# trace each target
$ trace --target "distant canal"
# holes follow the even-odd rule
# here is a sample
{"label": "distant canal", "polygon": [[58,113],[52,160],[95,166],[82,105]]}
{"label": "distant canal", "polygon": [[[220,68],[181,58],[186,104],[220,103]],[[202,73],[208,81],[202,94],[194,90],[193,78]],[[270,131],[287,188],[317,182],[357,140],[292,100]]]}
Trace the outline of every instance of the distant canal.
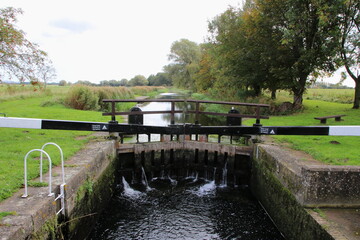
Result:
{"label": "distant canal", "polygon": [[[195,110],[195,105],[191,103],[181,102],[175,104],[175,109],[184,111],[181,113],[175,114],[175,124],[190,123],[195,123],[195,118],[194,114],[188,114],[187,110]],[[170,124],[170,114],[145,114],[143,120],[144,118],[144,125],[166,126]],[[171,111],[171,103],[161,102],[153,102],[149,103],[136,104],[140,107],[142,111]],[[223,125],[226,123],[226,119],[223,117],[211,117],[204,115],[199,115],[199,123],[203,125],[211,126],[218,125]],[[163,99],[186,99],[187,96],[181,95],[174,93],[164,93],[158,96],[158,98]],[[138,136],[140,142],[148,142],[148,135],[142,134]],[[159,141],[161,135],[157,134],[151,134],[151,141]],[[137,138],[133,137],[130,141],[127,142],[135,142]]]}

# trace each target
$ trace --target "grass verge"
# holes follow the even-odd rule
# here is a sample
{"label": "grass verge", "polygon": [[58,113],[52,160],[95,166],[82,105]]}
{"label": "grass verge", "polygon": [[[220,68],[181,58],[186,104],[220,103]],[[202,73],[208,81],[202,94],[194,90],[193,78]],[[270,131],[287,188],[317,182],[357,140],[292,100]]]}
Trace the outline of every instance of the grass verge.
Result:
{"label": "grass verge", "polygon": [[[22,186],[24,173],[23,167],[24,163],[24,157],[28,151],[37,148],[41,148],[43,144],[50,142],[54,142],[62,148],[65,160],[81,149],[91,138],[91,132],[51,130],[23,129],[7,128],[0,128],[0,196],[0,201],[9,197]],[[48,119],[59,119],[81,121],[87,121],[106,122],[110,120],[109,117],[103,117],[100,112],[90,111],[82,111],[67,108],[60,104],[56,104],[42,108],[42,102],[51,100],[52,96],[42,96],[40,97],[33,97],[24,99],[10,100],[5,101],[0,104],[0,112],[6,113],[8,117],[18,117]],[[30,154],[28,161],[28,180],[39,177],[39,153]],[[45,150],[50,156],[54,165],[60,164],[60,154],[58,149],[53,146],[47,146]],[[47,161],[44,161],[44,173],[48,168]]]}
{"label": "grass verge", "polygon": [[[294,149],[303,151],[310,154],[316,159],[328,164],[337,165],[360,165],[360,152],[358,148],[360,145],[360,137],[340,136],[273,136],[280,143],[285,144]],[[345,104],[315,100],[304,100],[304,111],[288,116],[276,116],[272,117],[268,120],[262,120],[262,124],[265,126],[325,126],[330,125],[334,126],[341,125],[360,125],[360,111],[352,108],[352,104]],[[333,119],[328,119],[327,125],[321,124],[319,120],[315,120],[314,117],[327,116],[336,114],[345,114],[344,121],[338,122]],[[253,120],[249,120],[244,123],[252,126]]]}

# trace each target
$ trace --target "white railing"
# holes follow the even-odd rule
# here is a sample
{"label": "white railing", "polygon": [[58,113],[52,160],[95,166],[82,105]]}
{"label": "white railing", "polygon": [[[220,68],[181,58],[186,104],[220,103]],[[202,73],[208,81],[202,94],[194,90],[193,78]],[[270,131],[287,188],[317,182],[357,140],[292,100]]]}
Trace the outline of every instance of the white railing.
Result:
{"label": "white railing", "polygon": [[44,148],[49,145],[53,145],[57,147],[59,149],[60,153],[61,160],[62,178],[62,183],[60,186],[60,194],[55,198],[54,202],[55,202],[60,199],[60,203],[61,207],[59,211],[56,214],[58,215],[60,212],[65,215],[65,185],[66,185],[65,181],[64,160],[63,156],[63,152],[60,146],[55,143],[49,142],[45,144],[44,144],[41,149],[34,149],[28,152],[25,157],[24,160],[24,179],[25,193],[21,196],[24,198],[28,197],[27,182],[27,159],[30,153],[37,151],[41,152],[40,153],[40,182],[43,182],[43,155],[44,153],[47,157],[49,161],[49,192],[48,196],[54,196],[54,193],[51,192],[52,180],[52,164],[51,159],[48,153],[44,151]]}
{"label": "white railing", "polygon": [[27,159],[30,153],[37,151],[38,151],[45,154],[47,157],[49,161],[49,192],[48,196],[52,196],[55,194],[51,192],[52,171],[52,166],[51,159],[48,153],[41,149],[33,149],[28,152],[24,158],[24,179],[25,193],[21,196],[24,198],[28,197],[27,176]]}
{"label": "white railing", "polygon": [[[53,145],[57,147],[59,149],[60,153],[61,160],[62,174],[62,184],[65,184],[65,178],[64,169],[64,165],[63,152],[59,145],[56,145],[58,144],[51,142],[47,142],[49,143],[44,144],[41,149],[42,150],[44,150],[45,147],[49,145]],[[40,160],[40,182],[42,182],[42,163],[43,155],[41,151]]]}

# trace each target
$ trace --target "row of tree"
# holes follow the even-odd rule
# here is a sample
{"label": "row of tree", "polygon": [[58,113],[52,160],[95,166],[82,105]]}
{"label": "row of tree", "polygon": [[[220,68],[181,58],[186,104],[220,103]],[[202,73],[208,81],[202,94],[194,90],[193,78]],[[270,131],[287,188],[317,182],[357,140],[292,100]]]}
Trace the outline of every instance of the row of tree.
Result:
{"label": "row of tree", "polygon": [[260,95],[264,89],[272,91],[272,97],[276,98],[276,90],[283,89],[291,91],[294,97],[294,106],[301,106],[305,89],[321,75],[332,73],[340,67],[345,67],[347,73],[355,82],[354,108],[359,108],[360,94],[360,2],[356,0],[308,0],[304,1],[292,0],[247,0],[242,8],[231,7],[226,11],[212,20],[209,24],[209,38],[207,42],[199,45],[186,39],[179,40],[173,43],[169,57],[172,62],[164,68],[164,72],[168,73],[174,85],[199,91],[212,90],[219,96]]}
{"label": "row of tree", "polygon": [[[138,86],[172,86],[172,80],[169,78],[167,73],[160,72],[155,75],[150,75],[147,79],[145,76],[141,75],[137,75],[129,80],[128,80],[124,78],[120,80],[103,80],[98,84],[93,83],[87,80],[80,80],[75,83],[76,84],[86,85],[91,86],[110,86],[114,87],[123,86],[129,87]],[[59,82],[59,85],[63,86],[67,85],[67,83],[64,79]]]}
{"label": "row of tree", "polygon": [[[295,108],[301,106],[305,89],[321,75],[332,73],[340,67],[345,67],[347,73],[355,82],[354,108],[360,108],[360,2],[356,0],[307,0],[303,1],[293,0],[246,0],[242,8],[232,7],[209,22],[209,40],[200,45],[186,39],[182,39],[173,43],[171,47],[169,56],[170,64],[165,66],[163,72],[147,77],[138,75],[131,79],[101,81],[100,84],[105,86],[172,85],[197,91],[209,91],[218,96],[227,97],[258,96],[265,90],[269,90],[275,99],[277,90],[284,89],[293,92]],[[16,17],[22,11],[14,8],[0,9],[0,79],[10,79],[14,76],[22,82],[27,80],[35,84],[41,79],[45,82],[55,76],[55,72],[46,53],[40,50],[37,45],[26,40],[23,32],[15,27]],[[85,80],[82,84],[88,84]]]}

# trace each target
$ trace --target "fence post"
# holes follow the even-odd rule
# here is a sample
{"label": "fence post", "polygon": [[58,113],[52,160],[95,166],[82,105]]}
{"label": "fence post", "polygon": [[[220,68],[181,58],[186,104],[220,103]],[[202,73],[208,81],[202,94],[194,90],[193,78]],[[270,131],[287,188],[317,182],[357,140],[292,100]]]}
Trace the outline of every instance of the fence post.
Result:
{"label": "fence post", "polygon": [[175,110],[175,103],[173,100],[171,103],[171,120],[170,124],[173,124],[171,125],[175,124],[175,112],[174,114]]}

